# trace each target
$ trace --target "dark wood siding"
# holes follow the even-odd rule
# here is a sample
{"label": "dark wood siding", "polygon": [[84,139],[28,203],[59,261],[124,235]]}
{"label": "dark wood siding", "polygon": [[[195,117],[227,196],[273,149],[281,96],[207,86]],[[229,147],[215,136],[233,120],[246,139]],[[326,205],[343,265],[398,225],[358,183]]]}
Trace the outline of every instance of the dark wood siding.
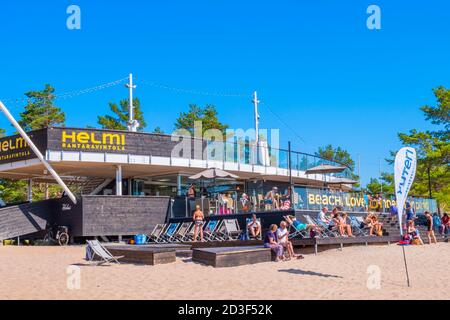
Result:
{"label": "dark wood siding", "polygon": [[82,201],[82,223],[83,227],[82,236],[97,236],[132,235],[142,233],[147,234],[151,232],[156,224],[163,223],[167,220],[170,201],[170,197],[155,197],[103,196],[83,196]]}
{"label": "dark wood siding", "polygon": [[7,239],[30,234],[44,230],[45,230],[47,223],[53,223],[53,217],[52,213],[54,212],[55,204],[55,200],[49,200],[32,203],[28,203],[10,207],[0,209],[0,240]]}

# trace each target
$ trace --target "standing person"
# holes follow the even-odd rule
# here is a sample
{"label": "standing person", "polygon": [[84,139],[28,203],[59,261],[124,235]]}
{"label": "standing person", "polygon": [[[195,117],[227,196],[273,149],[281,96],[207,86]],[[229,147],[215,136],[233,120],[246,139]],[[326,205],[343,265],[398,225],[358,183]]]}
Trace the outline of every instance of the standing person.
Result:
{"label": "standing person", "polygon": [[194,211],[195,205],[196,191],[194,185],[192,184],[191,183],[188,189],[187,195],[188,201],[188,207],[189,213],[192,213],[193,209]]}
{"label": "standing person", "polygon": [[275,252],[276,256],[276,262],[282,261],[284,258],[283,253],[284,255],[283,247],[279,244],[277,242],[277,238],[276,233],[278,228],[276,224],[272,224],[269,230],[266,234],[264,238],[264,247],[266,248],[270,248]]}
{"label": "standing person", "polygon": [[450,218],[447,213],[444,213],[444,214],[441,221],[442,222],[443,232],[446,237],[448,235],[448,231],[450,228]]}
{"label": "standing person", "polygon": [[280,228],[278,228],[277,233],[277,242],[282,246],[284,250],[287,250],[289,257],[289,259],[294,258],[299,258],[299,259],[303,258],[303,256],[295,254],[292,243],[289,239],[289,232],[287,229],[287,223],[283,220],[280,224]]}
{"label": "standing person", "polygon": [[407,201],[406,204],[406,218],[407,222],[413,220],[415,220],[415,212],[412,206],[410,201]]}
{"label": "standing person", "polygon": [[427,229],[427,234],[429,242],[429,244],[432,244],[432,239],[436,245],[437,243],[437,242],[433,229],[433,218],[430,213],[431,212],[425,211],[425,213],[424,214],[427,220],[427,225],[426,223]]}
{"label": "standing person", "polygon": [[200,233],[200,241],[203,242],[203,231],[204,219],[204,215],[202,211],[201,210],[199,204],[198,206],[197,204],[196,209],[193,215],[194,227],[194,240],[192,241],[196,242],[197,241],[198,233]]}

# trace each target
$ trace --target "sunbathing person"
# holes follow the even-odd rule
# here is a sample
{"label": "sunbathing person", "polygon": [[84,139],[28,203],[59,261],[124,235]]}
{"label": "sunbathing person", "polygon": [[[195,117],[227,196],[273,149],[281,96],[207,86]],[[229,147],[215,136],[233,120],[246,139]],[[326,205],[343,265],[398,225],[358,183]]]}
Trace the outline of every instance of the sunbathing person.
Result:
{"label": "sunbathing person", "polygon": [[296,217],[287,215],[283,217],[287,223],[291,226],[297,231],[306,231],[312,233],[314,233],[314,236],[322,231],[322,229],[318,226],[311,224],[306,224],[302,223],[296,219]]}
{"label": "sunbathing person", "polygon": [[348,214],[345,212],[341,214],[340,218],[342,229],[343,227],[344,232],[346,232],[349,237],[354,237],[353,233],[352,232],[352,227],[351,225],[347,223]]}
{"label": "sunbathing person", "polygon": [[328,229],[332,231],[334,230],[338,230],[340,236],[345,237],[344,226],[343,224],[340,216],[339,213],[335,213],[332,215],[332,219],[330,223],[330,228]]}
{"label": "sunbathing person", "polygon": [[382,236],[382,228],[383,224],[379,221],[378,216],[376,214],[372,214],[371,219],[374,232],[375,230],[375,235],[380,236]]}
{"label": "sunbathing person", "polygon": [[298,258],[302,260],[303,256],[295,254],[292,243],[289,239],[289,232],[287,229],[287,223],[283,220],[280,224],[280,228],[278,228],[277,233],[277,242],[287,251],[289,260],[292,258]]}
{"label": "sunbathing person", "polygon": [[264,247],[267,248],[271,248],[273,252],[274,251],[276,255],[276,260],[274,261],[278,262],[284,260],[284,253],[283,246],[282,246],[277,242],[277,238],[276,233],[278,228],[276,224],[272,224],[269,230],[266,234],[264,238]]}
{"label": "sunbathing person", "polygon": [[258,238],[261,234],[261,225],[257,218],[255,214],[253,214],[252,217],[252,221],[248,223],[247,228],[250,238]]}

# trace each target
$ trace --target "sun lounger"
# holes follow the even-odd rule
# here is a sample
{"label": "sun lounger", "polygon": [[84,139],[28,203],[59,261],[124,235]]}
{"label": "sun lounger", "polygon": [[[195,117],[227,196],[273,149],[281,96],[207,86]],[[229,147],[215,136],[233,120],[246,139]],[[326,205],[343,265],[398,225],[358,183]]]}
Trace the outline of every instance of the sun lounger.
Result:
{"label": "sun lounger", "polygon": [[315,221],[312,217],[308,215],[304,215],[307,224],[315,225],[316,226],[318,231],[318,236],[326,238],[334,235],[332,233],[329,229],[328,231],[328,226],[326,225],[322,222]]}
{"label": "sun lounger", "polygon": [[173,241],[178,242],[184,242],[185,240],[185,238],[191,227],[193,223],[191,222],[183,222],[176,232],[173,237]]}
{"label": "sun lounger", "polygon": [[161,237],[162,241],[168,243],[174,242],[175,240],[174,236],[175,236],[177,230],[180,225],[179,223],[170,223],[162,234]]}
{"label": "sun lounger", "polygon": [[236,219],[226,219],[221,222],[220,230],[220,234],[224,236],[222,237],[226,240],[236,240],[239,236],[241,233],[241,231],[239,227],[238,222]]}
{"label": "sun lounger", "polygon": [[290,224],[289,227],[289,239],[305,238],[309,238],[310,236],[310,234],[308,234],[307,230],[300,230],[295,227],[294,224]]}
{"label": "sun lounger", "polygon": [[157,224],[150,235],[148,235],[149,242],[153,242],[160,243],[164,242],[162,236],[166,228],[166,225],[164,224]]}
{"label": "sun lounger", "polygon": [[353,231],[354,234],[358,236],[367,236],[367,233],[361,226],[362,221],[359,221],[356,216],[349,216],[349,217]]}
{"label": "sun lounger", "polygon": [[97,265],[101,265],[101,264],[114,262],[118,264],[120,264],[118,260],[124,257],[122,256],[114,256],[97,240],[88,240],[87,243],[88,244],[86,248],[86,259],[90,262],[94,262],[95,256],[97,256],[101,259],[99,261],[95,261]]}
{"label": "sun lounger", "polygon": [[203,230],[204,234],[204,239],[207,241],[223,241],[223,239],[217,231],[220,223],[219,224],[219,220],[210,220],[205,226]]}

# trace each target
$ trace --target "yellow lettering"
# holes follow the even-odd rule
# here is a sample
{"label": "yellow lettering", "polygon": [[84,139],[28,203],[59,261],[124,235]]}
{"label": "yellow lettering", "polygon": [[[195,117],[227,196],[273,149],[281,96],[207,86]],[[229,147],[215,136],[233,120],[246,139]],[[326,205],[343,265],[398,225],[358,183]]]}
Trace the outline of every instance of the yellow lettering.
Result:
{"label": "yellow lettering", "polygon": [[75,143],[76,141],[76,134],[75,132],[71,133],[73,134],[67,135],[66,131],[63,131],[62,134],[62,142],[67,142],[68,139],[70,139],[72,143]]}
{"label": "yellow lettering", "polygon": [[89,143],[90,137],[86,132],[82,132],[78,133],[77,137],[77,141],[83,144]]}
{"label": "yellow lettering", "polygon": [[[103,137],[103,144],[108,144],[112,145],[116,144],[120,144],[120,135],[116,134],[104,134]],[[110,143],[107,143],[108,142]]]}
{"label": "yellow lettering", "polygon": [[95,133],[92,133],[91,135],[91,139],[92,143],[97,144],[101,144],[101,141],[95,139]]}

